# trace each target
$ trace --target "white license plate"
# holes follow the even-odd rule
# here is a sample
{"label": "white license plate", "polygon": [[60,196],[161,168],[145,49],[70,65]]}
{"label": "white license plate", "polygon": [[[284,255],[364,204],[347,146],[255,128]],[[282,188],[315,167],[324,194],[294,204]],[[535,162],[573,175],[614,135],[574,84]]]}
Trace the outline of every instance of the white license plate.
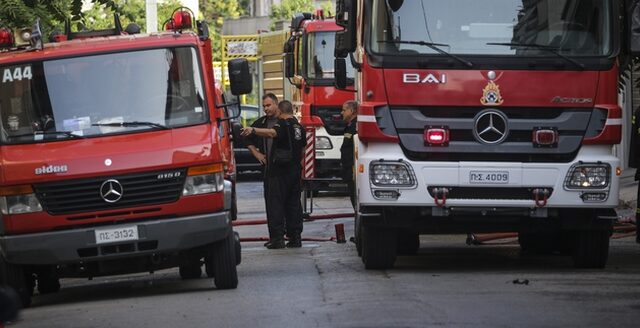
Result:
{"label": "white license plate", "polygon": [[509,171],[471,171],[469,174],[469,183],[486,184],[509,184]]}
{"label": "white license plate", "polygon": [[96,244],[110,243],[115,242],[134,240],[138,240],[139,237],[138,232],[138,226],[130,226],[128,227],[123,227],[111,229],[96,229],[95,232]]}

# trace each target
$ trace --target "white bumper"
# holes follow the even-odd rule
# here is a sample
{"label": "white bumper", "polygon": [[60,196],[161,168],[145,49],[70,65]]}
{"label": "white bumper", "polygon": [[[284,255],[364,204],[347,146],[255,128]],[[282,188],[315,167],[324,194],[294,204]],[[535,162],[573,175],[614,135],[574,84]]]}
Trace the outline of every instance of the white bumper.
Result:
{"label": "white bumper", "polygon": [[[616,170],[620,165],[619,159],[612,155],[611,146],[583,146],[574,161],[567,163],[534,163],[500,162],[414,162],[405,158],[399,145],[387,143],[365,145],[359,142],[357,165],[358,169],[362,164],[363,172],[357,172],[358,199],[360,206],[407,206],[436,207],[436,201],[429,193],[428,188],[435,186],[483,188],[479,193],[484,193],[493,188],[552,188],[553,192],[544,205],[547,208],[613,208],[618,205],[619,189],[619,178],[616,174]],[[568,190],[565,186],[565,179],[571,167],[579,162],[590,163],[608,163],[611,168],[610,185],[606,189],[594,191],[607,193],[606,201],[586,202],[581,198],[584,190]],[[416,179],[416,185],[409,187],[379,187],[371,185],[369,177],[370,163],[381,159],[392,161],[402,160],[411,167]],[[472,197],[461,199],[446,199],[444,207],[537,208],[536,201],[532,199],[491,199],[483,194],[476,199]],[[493,172],[508,173],[508,183],[471,183],[470,178],[471,172]],[[376,199],[373,192],[382,189],[398,190],[399,196],[396,200]]]}

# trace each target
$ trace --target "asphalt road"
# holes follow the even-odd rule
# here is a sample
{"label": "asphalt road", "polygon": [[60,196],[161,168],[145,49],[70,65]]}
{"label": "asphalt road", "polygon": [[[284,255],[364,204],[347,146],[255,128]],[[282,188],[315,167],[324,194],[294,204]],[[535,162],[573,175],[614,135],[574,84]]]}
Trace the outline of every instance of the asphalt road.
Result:
{"label": "asphalt road", "polygon": [[[239,268],[239,287],[235,290],[216,290],[210,278],[182,281],[175,269],[146,274],[97,278],[93,280],[64,279],[60,293],[34,297],[33,306],[23,311],[20,320],[9,327],[427,327],[435,326],[466,327],[640,327],[640,246],[631,238],[612,240],[609,264],[605,270],[576,270],[569,258],[558,256],[521,256],[515,239],[495,241],[488,245],[468,246],[463,235],[440,236],[422,236],[420,253],[416,256],[399,257],[395,269],[383,271],[365,271],[352,243],[306,241],[301,249],[266,250],[260,242],[243,242],[243,260]],[[240,219],[264,218],[261,182],[244,180],[239,186]],[[344,222],[347,237],[354,235],[351,218],[306,222],[303,237],[327,238],[335,235],[334,224]],[[330,195],[316,199],[315,213],[344,213],[351,210],[348,198]],[[245,226],[237,228],[242,238],[266,236],[266,226]]]}

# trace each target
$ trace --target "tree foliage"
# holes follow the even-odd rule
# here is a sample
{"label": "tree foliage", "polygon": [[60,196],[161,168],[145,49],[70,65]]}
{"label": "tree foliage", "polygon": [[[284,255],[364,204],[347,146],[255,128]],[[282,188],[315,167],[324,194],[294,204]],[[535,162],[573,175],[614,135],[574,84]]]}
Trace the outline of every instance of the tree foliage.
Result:
{"label": "tree foliage", "polygon": [[221,35],[224,19],[231,18],[236,18],[240,16],[242,10],[237,0],[210,0],[206,1],[200,1],[200,14],[204,20],[208,22],[210,25],[214,60],[221,60]]}
{"label": "tree foliage", "polygon": [[271,21],[270,29],[275,30],[276,23],[283,21],[289,21],[293,17],[295,13],[302,12],[312,12],[314,8],[313,0],[284,0],[278,5],[273,5],[270,12],[269,17]]}
{"label": "tree foliage", "polygon": [[[277,23],[281,21],[289,21],[296,13],[305,12],[315,12],[314,1],[312,0],[282,0],[281,5],[272,5],[272,10],[269,15],[271,22],[270,29],[274,30]],[[322,9],[326,16],[332,15],[334,12],[332,1],[328,0],[321,4],[319,9]]]}
{"label": "tree foliage", "polygon": [[[83,6],[83,0],[2,0],[0,3],[0,24],[12,28],[29,27],[33,25],[36,19],[40,19],[41,25],[45,33],[56,28],[62,28],[66,20],[73,22],[82,22],[84,18],[82,10]],[[90,0],[95,5],[114,10],[118,10],[117,1],[111,0]]]}
{"label": "tree foliage", "polygon": [[[114,24],[113,19],[113,13],[119,13],[123,27],[130,23],[135,23],[140,26],[142,33],[146,31],[146,0],[114,0],[115,7],[95,5],[90,9],[82,13],[82,19],[81,21],[85,28],[93,30],[112,28]],[[166,0],[157,5],[158,30],[162,30],[164,22],[169,19],[173,11],[181,6],[180,0]]]}

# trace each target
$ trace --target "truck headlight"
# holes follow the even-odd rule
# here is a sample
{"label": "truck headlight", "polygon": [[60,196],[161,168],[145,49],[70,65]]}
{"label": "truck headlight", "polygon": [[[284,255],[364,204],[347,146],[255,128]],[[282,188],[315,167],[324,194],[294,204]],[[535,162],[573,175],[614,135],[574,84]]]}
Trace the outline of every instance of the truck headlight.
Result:
{"label": "truck headlight", "polygon": [[411,168],[407,164],[399,162],[374,162],[370,164],[370,181],[377,186],[404,186],[409,187],[415,185],[415,176]]}
{"label": "truck headlight", "polygon": [[189,168],[183,190],[183,196],[195,195],[209,193],[220,192],[224,190],[224,173],[222,164],[215,164],[211,165]]}
{"label": "truck headlight", "polygon": [[603,189],[609,187],[611,167],[607,164],[600,164],[594,163],[588,164],[578,164],[571,167],[565,181],[565,189]]}
{"label": "truck headlight", "polygon": [[210,174],[191,176],[187,177],[185,183],[183,190],[183,196],[195,195],[207,193],[219,192],[224,190],[224,178],[222,173],[213,173],[215,174]]}
{"label": "truck headlight", "polygon": [[0,197],[0,212],[5,215],[12,214],[22,214],[29,213],[38,212],[42,211],[42,207],[35,194],[31,192],[31,194],[4,196]]}
{"label": "truck headlight", "polygon": [[333,147],[331,141],[328,137],[321,136],[315,138],[315,145],[316,149],[326,150],[334,148]]}

